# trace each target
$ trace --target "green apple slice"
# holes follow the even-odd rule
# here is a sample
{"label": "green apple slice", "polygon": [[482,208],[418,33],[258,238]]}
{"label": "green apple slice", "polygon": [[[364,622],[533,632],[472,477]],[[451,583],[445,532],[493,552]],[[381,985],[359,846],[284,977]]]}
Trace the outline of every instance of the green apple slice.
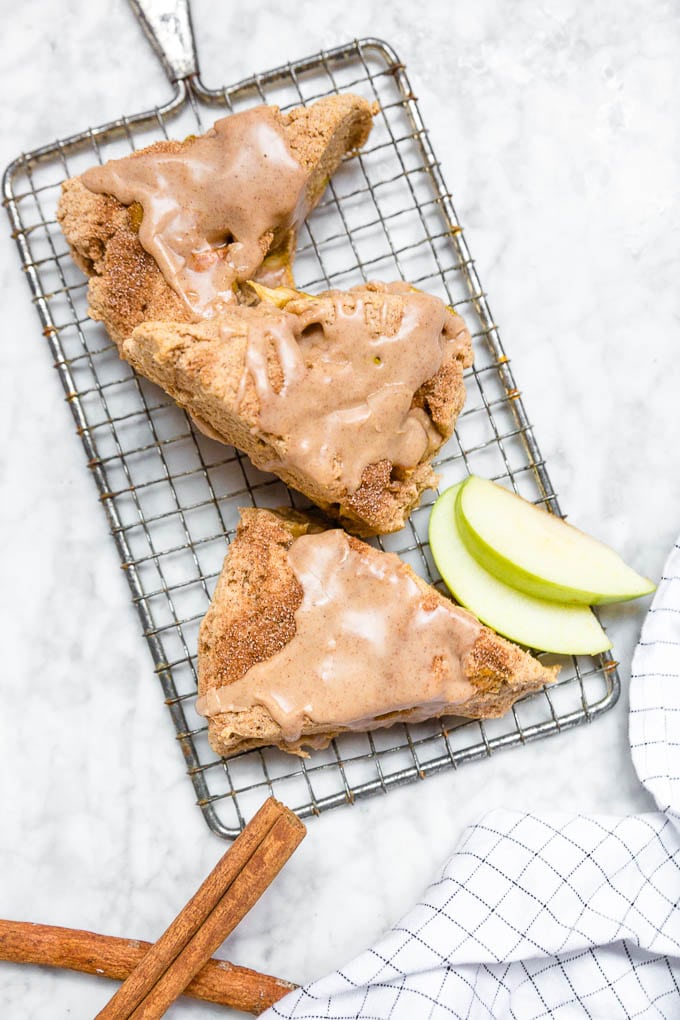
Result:
{"label": "green apple slice", "polygon": [[595,654],[609,649],[612,645],[591,610],[585,606],[565,605],[539,599],[515,590],[486,571],[470,554],[458,530],[455,508],[463,482],[443,492],[434,505],[429,522],[429,540],[434,559],[441,576],[456,599],[492,629],[516,642],[536,649],[565,654]]}
{"label": "green apple slice", "polygon": [[456,504],[457,525],[467,548],[480,565],[511,587],[538,598],[565,603],[588,605],[625,601],[651,593],[655,586],[628,566],[613,550],[557,517],[487,480],[472,475],[461,485]]}

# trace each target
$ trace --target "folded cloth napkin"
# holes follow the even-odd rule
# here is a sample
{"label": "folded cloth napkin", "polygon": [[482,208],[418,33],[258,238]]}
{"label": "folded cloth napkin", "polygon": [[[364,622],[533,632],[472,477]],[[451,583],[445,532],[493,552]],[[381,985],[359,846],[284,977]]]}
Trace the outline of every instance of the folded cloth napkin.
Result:
{"label": "folded cloth napkin", "polygon": [[339,970],[291,993],[265,1013],[265,1018],[364,1018],[372,1020],[451,1020],[520,1020],[594,1018],[598,1020],[680,1018],[680,545],[674,546],[633,658],[630,703],[630,744],[637,775],[656,800],[659,811],[638,816],[526,814],[496,809],[466,831],[460,845],[423,898],[381,941]]}

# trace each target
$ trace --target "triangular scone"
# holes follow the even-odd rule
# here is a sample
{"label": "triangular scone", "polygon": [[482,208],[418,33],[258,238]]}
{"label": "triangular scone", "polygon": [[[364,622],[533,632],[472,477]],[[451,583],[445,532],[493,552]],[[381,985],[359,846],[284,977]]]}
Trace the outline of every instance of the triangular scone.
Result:
{"label": "triangular scone", "polygon": [[287,289],[283,308],[266,299],[255,307],[233,306],[219,318],[196,324],[145,322],[122,344],[121,353],[140,373],[159,385],[190,413],[207,434],[244,451],[259,468],[273,472],[355,533],[364,536],[388,533],[402,528],[424,489],[436,484],[431,459],[451,434],[465,397],[462,371],[472,363],[471,340],[463,319],[439,300],[402,283],[370,284],[312,297]]}
{"label": "triangular scone", "polygon": [[[144,214],[141,204],[128,195],[125,202],[100,191],[104,180],[111,181],[112,168],[119,175],[121,163],[129,185],[129,163],[138,160],[135,171],[139,175],[140,160],[151,166],[152,159],[190,161],[200,151],[202,161],[199,192],[204,196],[216,184],[221,201],[227,201],[238,224],[227,222],[211,225],[211,236],[189,249],[186,262],[183,253],[173,253],[175,264],[201,270],[216,252],[221,266],[234,264],[233,287],[254,276],[265,259],[264,281],[277,269],[279,278],[289,280],[297,230],[307,213],[314,207],[344,155],[364,145],[372,125],[373,106],[357,95],[345,94],[323,98],[307,108],[300,107],[284,114],[276,106],[262,106],[223,118],[206,135],[179,141],[161,141],[122,160],[106,163],[104,176],[97,167],[65,182],[56,215],[78,266],[89,276],[89,315],[103,322],[117,345],[141,322],[148,320],[192,321],[201,318],[188,297],[166,281],[174,278],[168,261],[162,273],[157,260],[139,241]],[[218,173],[226,171],[219,145],[229,145],[234,172],[227,180],[230,195],[225,200]],[[175,213],[167,215],[167,203],[160,213],[175,231],[174,240],[186,234],[185,224],[175,221]],[[248,232],[250,214],[257,233],[249,237],[250,255],[244,260],[240,235]],[[271,194],[272,222],[266,223],[267,188]],[[180,214],[193,205],[181,194]],[[256,209],[243,209],[238,205],[242,196]],[[158,249],[161,255],[169,250],[166,237]],[[184,179],[182,168],[169,187]],[[147,203],[153,200],[155,188],[148,190]],[[211,173],[210,160],[217,164]]]}
{"label": "triangular scone", "polygon": [[555,680],[556,668],[545,668],[536,658],[496,634],[423,581],[397,556],[379,551],[337,529],[325,530],[298,513],[244,509],[237,535],[229,550],[210,606],[200,628],[198,654],[199,693],[198,710],[209,718],[209,740],[216,753],[226,756],[260,746],[275,745],[291,753],[305,755],[304,747],[322,748],[337,734],[350,730],[367,730],[447,715],[481,718],[502,716],[516,699]]}

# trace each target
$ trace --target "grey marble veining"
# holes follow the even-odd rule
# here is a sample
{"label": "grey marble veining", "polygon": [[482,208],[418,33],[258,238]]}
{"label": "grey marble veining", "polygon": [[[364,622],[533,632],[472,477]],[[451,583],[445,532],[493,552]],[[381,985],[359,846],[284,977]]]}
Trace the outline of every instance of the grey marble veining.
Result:
{"label": "grey marble veining", "polygon": [[[655,577],[680,526],[677,242],[680,139],[678,126],[680,15],[671,2],[514,3],[489,0],[443,3],[299,2],[292,11],[260,1],[241,8],[196,0],[193,15],[204,79],[213,86],[358,35],[376,35],[391,41],[406,63],[551,472],[569,519],[616,546],[637,568]],[[5,224],[0,243],[0,284],[4,310],[0,469],[3,548],[0,625],[3,643],[0,726],[0,915],[154,939],[225,849],[200,818],[114,549]],[[648,808],[628,760],[626,736],[626,680],[645,605],[631,604],[605,611],[622,667],[623,695],[618,707],[595,724],[310,821],[308,837],[275,886],[248,916],[222,952],[232,960],[297,980],[316,977],[370,943],[408,908],[455,844],[464,826],[492,807],[624,812]],[[170,88],[125,3],[4,3],[2,9],[3,166],[20,151],[168,97]],[[110,986],[94,978],[0,965],[0,1016],[41,1019],[93,1015],[111,993]],[[178,1004],[173,1016],[226,1016],[224,1009]]]}

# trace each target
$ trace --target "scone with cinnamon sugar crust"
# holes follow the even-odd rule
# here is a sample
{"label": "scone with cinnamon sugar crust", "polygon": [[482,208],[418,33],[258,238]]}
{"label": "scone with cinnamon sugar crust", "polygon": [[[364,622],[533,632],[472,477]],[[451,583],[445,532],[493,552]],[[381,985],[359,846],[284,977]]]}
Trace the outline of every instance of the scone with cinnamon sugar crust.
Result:
{"label": "scone with cinnamon sugar crust", "polygon": [[137,371],[162,387],[212,437],[241,449],[261,469],[271,471],[306,496],[350,531],[365,537],[401,529],[425,489],[437,483],[430,461],[451,434],[465,398],[463,372],[472,362],[471,340],[463,319],[439,300],[401,282],[392,284],[369,283],[344,291],[330,291],[314,296],[290,290],[269,291],[280,305],[265,299],[256,307],[234,306],[221,317],[195,324],[149,322],[139,325],[121,347],[121,353]]}
{"label": "scone with cinnamon sugar crust", "polygon": [[[444,715],[484,718],[502,716],[518,698],[553,681],[557,672],[489,629],[426,583],[393,554],[384,553],[336,529],[325,530],[307,516],[291,511],[245,510],[225,562],[210,606],[200,628],[198,653],[199,711],[208,716],[211,747],[225,757],[253,748],[274,744],[287,752],[305,756],[305,747],[325,747],[334,736],[347,730],[370,729]],[[293,552],[312,537],[320,546],[293,560]],[[362,613],[365,596],[375,600],[372,613]],[[310,626],[310,609],[317,613],[318,634]],[[412,617],[402,611],[409,598],[415,607]],[[343,584],[336,582],[345,568]]]}
{"label": "scone with cinnamon sugar crust", "polygon": [[[152,320],[187,322],[195,318],[178,292],[170,285],[153,256],[140,244],[140,228],[143,221],[143,207],[135,200],[125,205],[111,194],[96,193],[85,185],[88,173],[65,181],[56,215],[76,263],[90,278],[88,293],[90,317],[102,321],[114,342],[119,345],[140,322]],[[274,269],[280,278],[292,282],[289,265],[293,261],[297,228],[306,214],[315,206],[344,155],[363,146],[371,129],[374,107],[361,97],[347,93],[322,99],[307,107],[298,107],[284,114],[276,107],[261,106],[246,112],[250,116],[262,111],[284,138],[291,158],[301,166],[301,192],[293,196],[287,217],[279,218],[284,226],[265,228],[257,241],[261,263],[268,259],[263,278]],[[178,141],[160,141],[116,163],[144,159],[155,154],[166,157],[178,154],[190,161],[195,147],[210,135]],[[199,252],[200,260],[216,252],[220,259],[229,259],[233,246],[233,223],[220,224],[222,235],[218,241],[210,240],[211,250]],[[234,274],[234,287],[253,275],[252,270],[244,275]],[[250,180],[260,172],[258,164],[244,170]]]}

